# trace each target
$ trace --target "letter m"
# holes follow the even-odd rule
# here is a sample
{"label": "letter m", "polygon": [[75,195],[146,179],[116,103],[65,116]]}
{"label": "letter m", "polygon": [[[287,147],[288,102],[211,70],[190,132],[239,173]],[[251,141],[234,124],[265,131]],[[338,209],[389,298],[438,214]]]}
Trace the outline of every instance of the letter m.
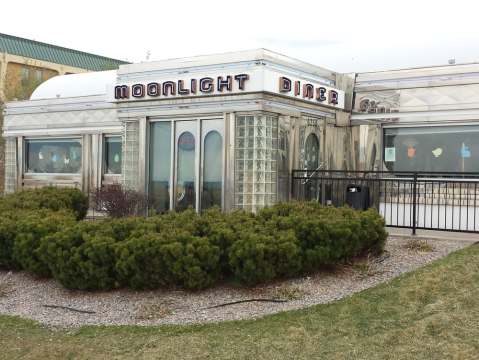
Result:
{"label": "letter m", "polygon": [[128,99],[129,97],[129,87],[126,85],[118,85],[120,86],[115,86],[115,99]]}

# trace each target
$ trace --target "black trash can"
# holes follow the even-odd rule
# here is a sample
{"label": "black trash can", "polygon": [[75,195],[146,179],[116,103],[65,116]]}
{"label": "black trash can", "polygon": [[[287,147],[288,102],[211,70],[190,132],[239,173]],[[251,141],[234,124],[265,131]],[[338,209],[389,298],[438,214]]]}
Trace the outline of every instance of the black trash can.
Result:
{"label": "black trash can", "polygon": [[346,188],[346,204],[350,206],[351,208],[359,210],[366,210],[370,207],[369,200],[369,187],[365,186],[357,185],[353,184],[349,184]]}

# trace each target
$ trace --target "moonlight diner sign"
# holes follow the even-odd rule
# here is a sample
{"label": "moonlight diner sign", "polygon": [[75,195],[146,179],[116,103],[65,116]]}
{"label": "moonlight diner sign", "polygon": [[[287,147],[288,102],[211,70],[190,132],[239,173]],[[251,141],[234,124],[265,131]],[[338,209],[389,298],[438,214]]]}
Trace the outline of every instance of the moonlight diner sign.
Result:
{"label": "moonlight diner sign", "polygon": [[257,92],[269,92],[335,108],[344,108],[344,92],[340,90],[318,83],[290,78],[274,72],[265,72],[261,74],[257,73],[222,74],[214,76],[193,77],[174,80],[168,79],[161,81],[140,82],[132,84],[115,85],[114,90],[114,101],[125,101],[148,100],[183,97],[233,94]]}

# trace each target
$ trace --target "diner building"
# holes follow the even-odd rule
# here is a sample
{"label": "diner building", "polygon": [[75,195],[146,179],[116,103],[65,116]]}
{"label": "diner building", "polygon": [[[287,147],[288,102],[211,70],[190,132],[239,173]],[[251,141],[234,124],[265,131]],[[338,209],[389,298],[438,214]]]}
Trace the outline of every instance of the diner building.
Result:
{"label": "diner building", "polygon": [[60,76],[48,80],[36,89],[29,100],[9,103],[6,108],[3,133],[6,143],[5,192],[46,185],[75,186],[87,192],[112,183],[118,183],[147,195],[150,206],[159,211],[192,207],[199,210],[217,205],[226,210],[241,208],[254,211],[262,207],[291,198],[291,175],[293,169],[424,171],[479,172],[479,64],[454,65],[364,73],[341,74],[266,50],[259,50],[123,65],[117,70]]}

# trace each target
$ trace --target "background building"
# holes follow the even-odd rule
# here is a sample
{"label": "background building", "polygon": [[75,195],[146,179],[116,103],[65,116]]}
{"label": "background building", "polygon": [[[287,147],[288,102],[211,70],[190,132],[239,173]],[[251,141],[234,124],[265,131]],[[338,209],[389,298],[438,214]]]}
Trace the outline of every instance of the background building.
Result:
{"label": "background building", "polygon": [[[0,126],[3,126],[3,104],[8,101],[25,100],[29,98],[33,91],[38,85],[52,77],[60,75],[80,73],[90,71],[97,71],[115,69],[127,62],[119,60],[39,42],[0,33]],[[3,139],[0,139],[0,191],[3,191],[4,183],[4,146]]]}

